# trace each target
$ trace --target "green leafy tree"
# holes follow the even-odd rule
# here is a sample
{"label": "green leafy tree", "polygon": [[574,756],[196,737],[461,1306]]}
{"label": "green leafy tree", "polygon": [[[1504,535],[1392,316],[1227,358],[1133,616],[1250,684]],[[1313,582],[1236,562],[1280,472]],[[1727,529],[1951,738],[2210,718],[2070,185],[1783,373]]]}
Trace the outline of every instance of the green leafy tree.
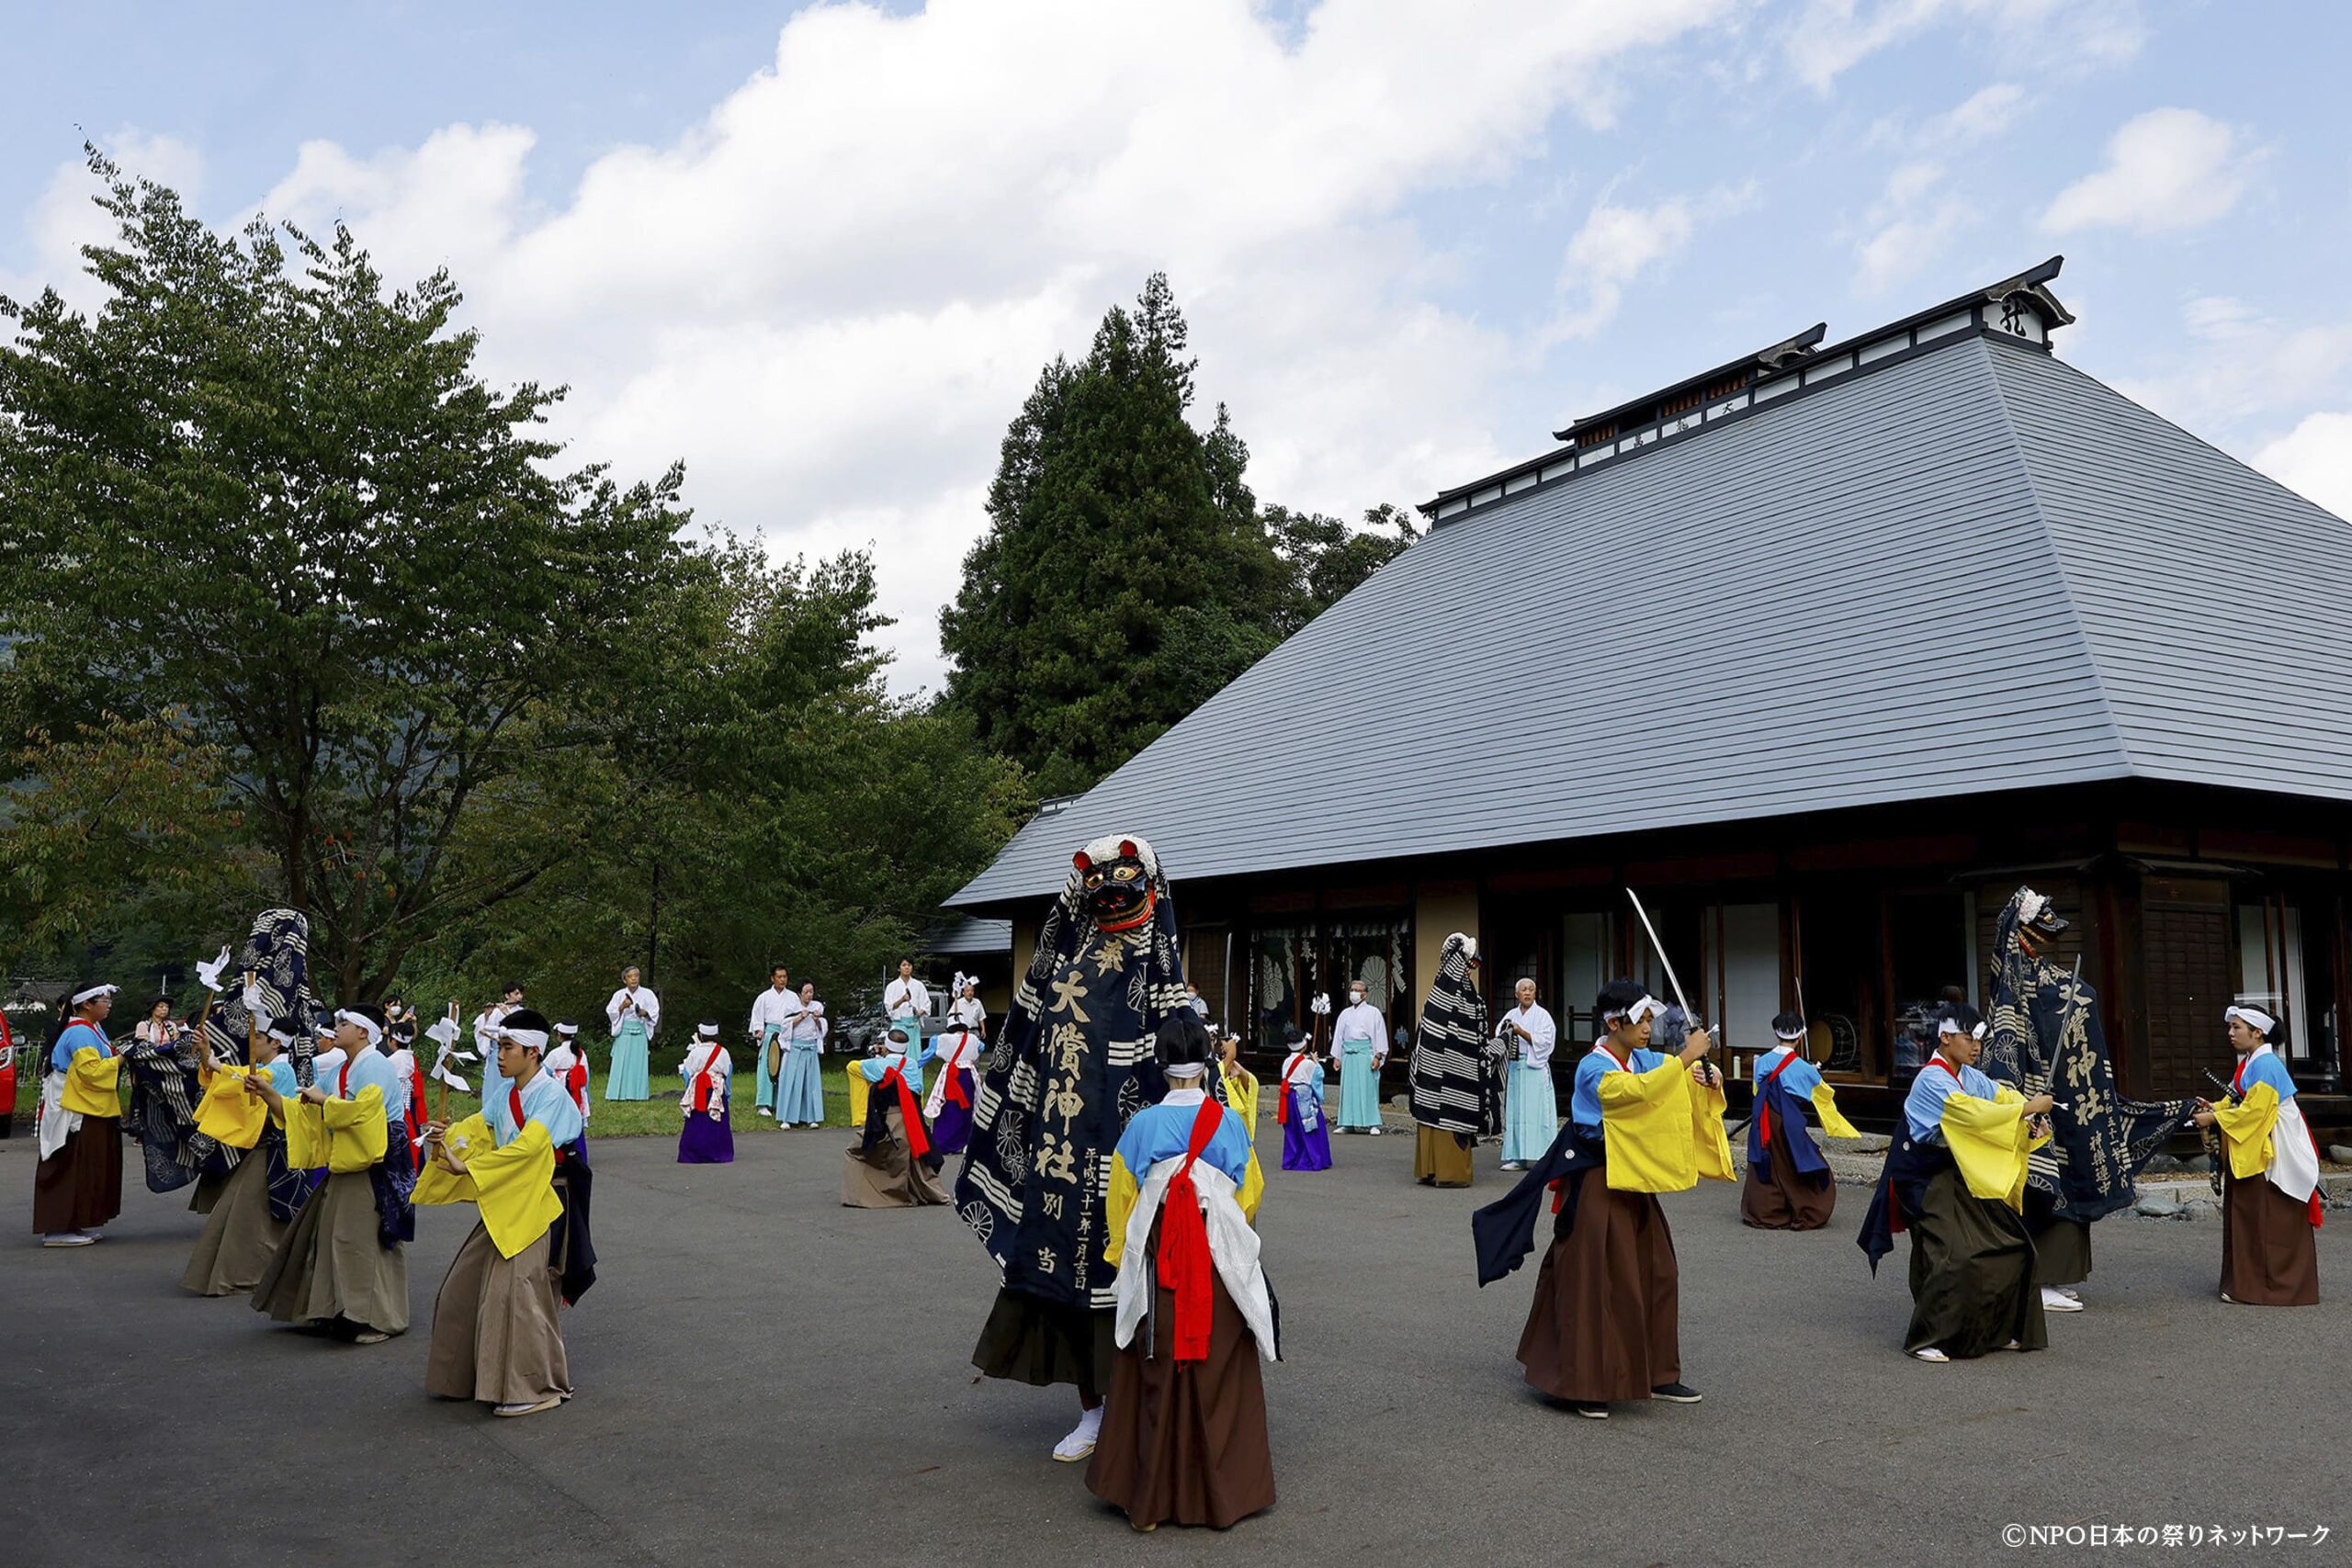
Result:
{"label": "green leafy tree", "polygon": [[1330,517],[1258,504],[1246,480],[1249,452],[1222,405],[1205,434],[1189,423],[1195,362],[1185,356],[1188,331],[1164,276],[1153,275],[1133,310],[1112,309],[1083,361],[1049,364],[1005,437],[988,500],[989,529],[967,555],[959,596],[942,615],[942,645],[951,662],[946,698],[971,719],[981,744],[1021,763],[1044,794],[1084,790],[1184,716],[1419,536],[1408,514],[1390,505],[1373,509],[1361,533]]}
{"label": "green leafy tree", "polygon": [[[95,152],[89,161],[118,237],[84,252],[106,301],[85,317],[50,291],[28,304],[0,299],[14,341],[0,346],[0,574],[12,585],[0,632],[15,643],[0,706],[15,730],[162,719],[220,781],[241,840],[266,857],[276,894],[312,916],[313,963],[345,1000],[380,996],[404,956],[444,923],[483,915],[533,885],[643,785],[604,766],[570,772],[602,784],[602,794],[564,797],[562,758],[617,756],[637,730],[630,693],[653,686],[711,606],[706,563],[681,544],[680,473],[625,489],[594,466],[565,471],[539,424],[560,392],[528,383],[501,394],[474,375],[475,335],[450,325],[460,297],[446,273],[391,292],[342,227],[326,242],[257,220],[236,238],[215,235],[163,186],[128,179]],[[569,833],[533,839],[524,852],[452,860],[453,841],[503,813],[548,816],[555,799]]]}
{"label": "green leafy tree", "polygon": [[1084,361],[1050,364],[1006,436],[988,503],[989,528],[967,557],[961,592],[942,617],[942,644],[951,661],[948,700],[970,716],[983,743],[1023,765],[1046,794],[1085,788],[1189,712],[1188,692],[1222,685],[1271,643],[1221,646],[1204,636],[1168,637],[1171,617],[1195,611],[1203,625],[1248,625],[1268,607],[1283,576],[1243,478],[1248,454],[1222,408],[1205,436],[1185,419],[1194,391],[1185,324],[1163,276],[1153,276],[1133,311],[1115,307],[1105,316]]}

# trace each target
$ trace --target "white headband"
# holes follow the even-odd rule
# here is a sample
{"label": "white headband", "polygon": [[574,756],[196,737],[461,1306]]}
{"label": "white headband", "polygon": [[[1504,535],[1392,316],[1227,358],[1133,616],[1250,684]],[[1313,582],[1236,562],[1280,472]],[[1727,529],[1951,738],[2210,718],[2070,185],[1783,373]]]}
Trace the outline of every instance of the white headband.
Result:
{"label": "white headband", "polygon": [[1170,1064],[1163,1066],[1163,1074],[1170,1078],[1185,1079],[1200,1076],[1205,1072],[1206,1063]]}
{"label": "white headband", "polygon": [[118,986],[107,984],[90,987],[74,994],[70,999],[69,1005],[77,1007],[90,1000],[117,993],[120,989]]}
{"label": "white headband", "polygon": [[718,1033],[718,1028],[715,1023],[706,1022],[699,1025],[697,1029],[698,1035],[705,1038],[715,1038]]}
{"label": "white headband", "polygon": [[2276,1026],[2276,1019],[2256,1009],[2234,1005],[2225,1009],[2225,1022],[2233,1019],[2244,1021],[2262,1035],[2267,1036]]}
{"label": "white headband", "polygon": [[1611,1013],[1605,1016],[1622,1019],[1628,1027],[1637,1025],[1645,1018],[1661,1015],[1666,1010],[1666,1005],[1654,997],[1645,994],[1641,999],[1621,1011]]}
{"label": "white headband", "polygon": [[382,1029],[366,1016],[348,1010],[338,1011],[334,1016],[337,1022],[346,1022],[360,1028],[367,1036],[371,1044],[380,1043],[383,1034]]}
{"label": "white headband", "polygon": [[527,1029],[509,1029],[502,1028],[495,1032],[502,1038],[513,1041],[527,1049],[537,1049],[544,1052],[549,1037],[546,1032]]}
{"label": "white headband", "polygon": [[579,1032],[577,1023],[565,1022],[557,1024],[556,1032],[568,1038],[575,1035]]}
{"label": "white headband", "polygon": [[1939,1039],[1948,1035],[1968,1034],[1972,1037],[1980,1040],[1984,1038],[1988,1031],[1988,1023],[1981,1020],[1971,1032],[1962,1030],[1952,1018],[1946,1017],[1939,1020],[1938,1033]]}
{"label": "white headband", "polygon": [[1801,1028],[1793,1031],[1774,1031],[1775,1037],[1783,1042],[1794,1042],[1805,1038],[1805,1031]]}

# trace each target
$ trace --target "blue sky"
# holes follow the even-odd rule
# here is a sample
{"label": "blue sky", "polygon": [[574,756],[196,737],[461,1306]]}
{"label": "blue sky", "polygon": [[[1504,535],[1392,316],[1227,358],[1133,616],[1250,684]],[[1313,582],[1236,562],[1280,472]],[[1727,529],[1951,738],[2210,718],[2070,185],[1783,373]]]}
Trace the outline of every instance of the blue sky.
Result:
{"label": "blue sky", "polygon": [[1345,514],[1383,500],[1412,502],[1539,448],[1556,423],[1824,320],[1840,336],[2064,252],[2058,292],[2083,319],[2058,340],[2064,356],[2343,512],[2352,512],[2351,6],[2071,0],[1677,0],[1521,3],[950,0],[928,6],[458,5],[44,6],[11,23],[12,85],[0,105],[0,292],[72,282],[73,245],[96,236],[76,152],[86,134],[229,225],[258,209],[316,224],[345,217],[396,277],[448,265],[467,289],[492,376],[569,381],[561,430],[581,455],[646,474],[682,456],[700,516],[793,551],[876,550],[901,690],[937,682],[934,615],[976,532],[998,436],[1046,357],[1082,349],[1094,319],[1162,266],[1193,321],[1204,397],[1231,403],[1262,498]]}

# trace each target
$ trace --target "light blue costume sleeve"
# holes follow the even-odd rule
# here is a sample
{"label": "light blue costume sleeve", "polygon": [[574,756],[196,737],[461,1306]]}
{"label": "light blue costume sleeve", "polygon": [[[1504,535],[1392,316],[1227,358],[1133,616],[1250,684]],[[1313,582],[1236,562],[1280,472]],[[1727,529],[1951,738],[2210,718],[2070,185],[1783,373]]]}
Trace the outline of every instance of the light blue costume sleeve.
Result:
{"label": "light blue costume sleeve", "polygon": [[2288,1070],[2274,1053],[2252,1058],[2242,1083],[2242,1089],[2249,1089],[2257,1082],[2270,1085],[2282,1102],[2295,1095],[2297,1091]]}
{"label": "light blue costume sleeve", "polygon": [[372,1047],[366,1047],[352,1060],[345,1085],[348,1093],[342,1098],[356,1099],[366,1087],[373,1085],[381,1091],[388,1123],[400,1119],[400,1109],[403,1100],[396,1068],[390,1059]]}
{"label": "light blue costume sleeve", "polygon": [[77,1020],[66,1028],[51,1053],[51,1069],[59,1072],[67,1071],[75,1052],[85,1047],[96,1047],[103,1057],[111,1057],[114,1053],[103,1032],[86,1022]]}
{"label": "light blue costume sleeve", "polygon": [[[577,1104],[560,1082],[543,1071],[522,1092],[526,1118],[546,1127],[553,1143],[560,1148],[576,1142],[583,1128]],[[508,1095],[503,1091],[492,1108],[493,1128],[502,1147],[520,1135],[521,1128],[513,1122]]]}
{"label": "light blue costume sleeve", "polygon": [[1246,1179],[1251,1149],[1239,1117],[1229,1113],[1223,1116],[1203,1156],[1233,1180],[1238,1189]]}
{"label": "light blue costume sleeve", "polygon": [[269,1063],[266,1069],[273,1086],[283,1098],[292,1099],[299,1097],[300,1090],[292,1065],[282,1054]]}

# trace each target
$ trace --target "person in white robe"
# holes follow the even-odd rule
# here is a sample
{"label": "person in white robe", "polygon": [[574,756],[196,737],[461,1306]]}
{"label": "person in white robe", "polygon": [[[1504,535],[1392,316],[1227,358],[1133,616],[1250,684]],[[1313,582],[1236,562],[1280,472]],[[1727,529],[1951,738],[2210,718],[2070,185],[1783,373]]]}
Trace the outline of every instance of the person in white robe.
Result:
{"label": "person in white robe", "polygon": [[776,1091],[775,1112],[779,1127],[822,1128],[825,1120],[820,1066],[831,1027],[824,1004],[816,998],[814,982],[804,982],[793,998],[792,1010],[783,1020],[782,1050]]}
{"label": "person in white robe", "polygon": [[642,1100],[650,1099],[650,1047],[661,1020],[660,997],[641,984],[640,970],[632,964],[623,971],[622,985],[608,1000],[605,1010],[613,1043],[612,1058],[605,1098],[608,1100]]}
{"label": "person in white robe", "polygon": [[923,1093],[922,1064],[926,1058],[923,1037],[931,1006],[930,993],[922,981],[915,976],[911,958],[901,958],[898,975],[886,987],[883,1005],[891,1027],[906,1029],[906,1077],[910,1088],[919,1099]]}
{"label": "person in white robe", "polygon": [[759,993],[752,1006],[748,1030],[752,1041],[755,1067],[755,1110],[759,1114],[776,1115],[776,1080],[783,1065],[784,1046],[782,1041],[786,1020],[799,1010],[798,995],[789,984],[786,965],[777,964],[772,969],[769,987]]}
{"label": "person in white robe", "polygon": [[1333,1040],[1340,1074],[1340,1111],[1335,1122],[1343,1133],[1377,1135],[1381,1133],[1378,1083],[1389,1049],[1388,1029],[1381,1011],[1367,1000],[1367,987],[1360,980],[1351,984],[1349,1006],[1340,1013],[1333,1025]]}
{"label": "person in white robe", "polygon": [[1559,1121],[1550,1061],[1557,1042],[1556,1024],[1550,1012],[1537,1003],[1535,985],[1532,978],[1521,978],[1516,986],[1516,1006],[1504,1013],[1495,1032],[1510,1057],[1506,1078],[1506,1103],[1501,1169],[1521,1170],[1544,1156],[1557,1134]]}

